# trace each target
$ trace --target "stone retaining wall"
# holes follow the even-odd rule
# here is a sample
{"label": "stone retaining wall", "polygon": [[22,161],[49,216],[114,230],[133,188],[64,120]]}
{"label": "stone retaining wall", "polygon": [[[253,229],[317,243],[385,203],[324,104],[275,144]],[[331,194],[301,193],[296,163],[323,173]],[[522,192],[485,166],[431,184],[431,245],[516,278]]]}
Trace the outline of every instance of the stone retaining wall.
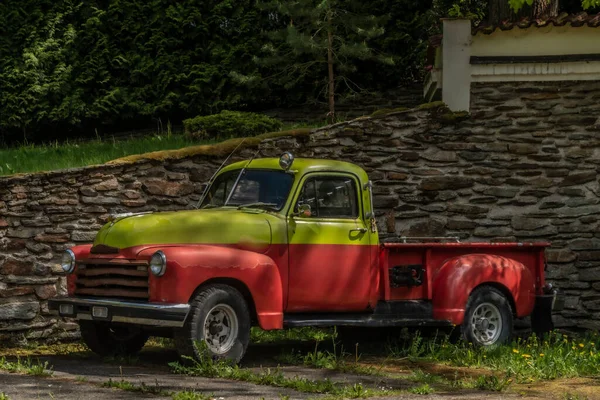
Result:
{"label": "stone retaining wall", "polygon": [[[362,165],[369,173],[375,184],[375,197],[380,235],[385,241],[397,236],[457,236],[466,241],[550,241],[553,247],[547,251],[549,265],[548,278],[567,291],[566,310],[556,318],[557,325],[562,327],[600,329],[600,185],[598,175],[600,168],[600,82],[558,83],[477,84],[472,87],[471,117],[466,118],[437,109],[413,110],[339,124],[313,132],[306,144],[298,143],[296,152],[306,156],[350,160]],[[262,144],[265,154],[277,155],[283,140],[271,140]]]}
{"label": "stone retaining wall", "polygon": [[[125,165],[102,166],[12,177],[0,177],[0,341],[25,342],[31,339],[77,337],[77,324],[52,317],[48,314],[47,299],[53,296],[66,294],[66,281],[58,264],[62,253],[66,248],[93,241],[95,234],[113,213],[174,210],[193,208],[199,199],[205,183],[222,162],[222,158],[200,156],[176,160],[159,161],[147,160]],[[233,160],[250,157],[255,150],[249,148],[239,152]]]}
{"label": "stone retaining wall", "polygon": [[[359,119],[316,130],[311,135],[264,140],[259,146],[263,155],[277,156],[284,150],[292,150],[298,156],[321,157],[354,161],[367,169],[375,184],[375,203],[382,240],[390,240],[399,235],[422,236],[460,236],[463,240],[528,241],[549,240],[554,244],[548,252],[549,266],[548,277],[567,290],[567,309],[557,317],[558,326],[600,329],[600,236],[598,232],[600,184],[597,175],[600,164],[600,82],[574,83],[485,84],[472,86],[472,117],[448,113],[444,107],[428,107]],[[76,324],[48,317],[47,302],[48,297],[65,293],[65,283],[57,266],[61,251],[75,244],[89,242],[111,213],[192,208],[199,198],[203,185],[220,163],[221,157],[192,156],[165,161],[147,160],[130,164],[102,166],[55,172],[0,178],[0,341],[77,336]],[[248,147],[235,158],[248,158],[255,150]]]}

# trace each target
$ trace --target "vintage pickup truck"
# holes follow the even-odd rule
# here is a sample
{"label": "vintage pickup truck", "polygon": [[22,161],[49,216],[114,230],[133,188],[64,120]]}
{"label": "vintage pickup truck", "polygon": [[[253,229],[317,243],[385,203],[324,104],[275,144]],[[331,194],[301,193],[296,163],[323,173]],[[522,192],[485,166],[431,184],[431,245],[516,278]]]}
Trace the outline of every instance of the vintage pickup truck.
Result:
{"label": "vintage pickup truck", "polygon": [[380,243],[376,225],[371,182],[363,168],[347,162],[313,159],[295,159],[287,152],[280,158],[254,159],[222,167],[210,181],[196,210],[152,213],[115,217],[99,231],[93,245],[75,246],[64,253],[62,264],[68,283],[68,297],[51,299],[48,307],[58,315],[78,319],[84,342],[95,352],[102,355],[118,352],[129,354],[139,352],[150,335],[173,337],[180,354],[197,358],[199,341],[215,356],[240,361],[248,345],[251,326],[256,325],[265,330],[304,326],[421,327],[459,326],[465,340],[488,347],[511,339],[514,319],[532,315],[534,329],[551,329],[551,311],[562,306],[561,296],[544,280],[546,243],[465,243],[440,240],[419,241],[407,237],[397,243]]}

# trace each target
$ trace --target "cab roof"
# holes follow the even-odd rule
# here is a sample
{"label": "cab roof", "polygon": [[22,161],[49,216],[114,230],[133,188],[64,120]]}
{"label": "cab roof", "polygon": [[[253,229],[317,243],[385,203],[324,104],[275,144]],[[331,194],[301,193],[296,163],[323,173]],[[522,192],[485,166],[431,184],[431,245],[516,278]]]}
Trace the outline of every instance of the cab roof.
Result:
{"label": "cab roof", "polygon": [[[295,158],[290,170],[295,171],[300,175],[302,175],[313,172],[342,172],[351,173],[357,176],[362,182],[368,182],[368,174],[358,165],[347,162],[327,159]],[[279,165],[279,158],[259,158],[252,161],[247,168],[251,169],[283,170]],[[245,160],[228,165],[222,169],[221,173],[242,168],[247,165],[249,160]]]}

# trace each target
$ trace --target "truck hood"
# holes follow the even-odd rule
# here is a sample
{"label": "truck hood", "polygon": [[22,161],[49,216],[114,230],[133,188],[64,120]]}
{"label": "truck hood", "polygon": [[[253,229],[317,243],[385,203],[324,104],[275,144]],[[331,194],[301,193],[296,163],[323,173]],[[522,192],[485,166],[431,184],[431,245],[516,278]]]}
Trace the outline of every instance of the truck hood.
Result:
{"label": "truck hood", "polygon": [[136,246],[162,244],[197,244],[228,245],[263,253],[268,250],[272,242],[272,225],[284,224],[282,218],[260,210],[214,209],[154,213],[150,214],[129,216],[109,222],[97,234],[94,245],[105,245],[122,249]]}

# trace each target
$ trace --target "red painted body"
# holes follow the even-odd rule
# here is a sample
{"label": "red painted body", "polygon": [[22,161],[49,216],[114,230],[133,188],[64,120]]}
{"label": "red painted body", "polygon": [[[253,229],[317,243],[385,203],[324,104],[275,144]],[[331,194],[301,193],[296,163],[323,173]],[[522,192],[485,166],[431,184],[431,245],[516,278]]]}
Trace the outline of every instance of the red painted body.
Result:
{"label": "red painted body", "polygon": [[[77,259],[127,259],[148,260],[156,250],[163,250],[168,261],[165,275],[159,278],[149,275],[150,302],[188,303],[198,289],[209,282],[222,281],[234,282],[247,288],[256,312],[258,323],[263,329],[279,329],[283,327],[283,313],[304,312],[324,312],[371,311],[379,301],[412,300],[430,300],[433,304],[434,318],[458,324],[462,323],[468,297],[475,288],[483,284],[493,285],[505,292],[513,304],[518,317],[529,315],[533,308],[536,294],[540,294],[544,283],[544,249],[548,243],[525,244],[509,243],[425,243],[421,244],[350,245],[294,244],[271,245],[265,254],[237,248],[232,245],[146,245],[123,249],[117,254],[90,254],[90,245],[72,248]],[[422,286],[397,288],[390,287],[388,269],[398,265],[422,265],[425,271],[425,278]],[[73,295],[76,276],[72,273],[68,279],[69,294]]]}

